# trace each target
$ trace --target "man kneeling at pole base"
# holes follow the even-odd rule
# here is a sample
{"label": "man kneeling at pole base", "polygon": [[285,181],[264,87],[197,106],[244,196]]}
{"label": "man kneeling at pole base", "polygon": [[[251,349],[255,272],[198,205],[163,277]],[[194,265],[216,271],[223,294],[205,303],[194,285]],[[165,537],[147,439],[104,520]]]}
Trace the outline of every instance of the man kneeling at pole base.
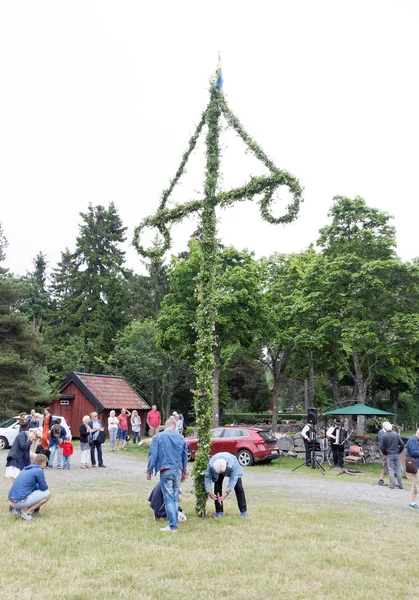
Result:
{"label": "man kneeling at pole base", "polygon": [[[209,497],[215,501],[216,518],[223,517],[223,502],[234,488],[238,505],[242,518],[247,518],[247,513],[246,500],[242,482],[243,470],[236,457],[229,453],[225,452],[215,454],[211,459],[207,468],[205,476],[205,488]],[[229,481],[226,492],[222,495],[222,488],[224,477],[228,477]],[[214,482],[214,492],[211,491],[211,482]]]}

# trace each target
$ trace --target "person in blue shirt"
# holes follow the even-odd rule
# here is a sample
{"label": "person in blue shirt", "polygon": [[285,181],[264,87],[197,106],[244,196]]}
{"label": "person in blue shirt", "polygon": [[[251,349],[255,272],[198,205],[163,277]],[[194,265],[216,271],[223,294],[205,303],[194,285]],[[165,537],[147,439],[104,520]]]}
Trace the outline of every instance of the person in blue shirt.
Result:
{"label": "person in blue shirt", "polygon": [[[247,518],[247,511],[246,500],[242,482],[243,470],[235,456],[227,452],[222,452],[216,454],[211,458],[205,474],[205,488],[209,497],[215,501],[216,518],[223,517],[223,502],[234,488],[238,505],[242,518]],[[222,488],[224,477],[228,477],[229,481],[226,492],[222,495]],[[211,482],[214,482],[214,492],[211,491]]]}
{"label": "person in blue shirt", "polygon": [[189,473],[187,467],[187,446],[183,437],[176,432],[176,422],[172,417],[165,422],[165,430],[153,437],[148,455],[148,461],[146,475],[147,480],[151,480],[152,474],[160,472],[160,482],[163,495],[164,503],[169,523],[167,527],[161,528],[160,531],[169,532],[176,532],[178,528],[178,504],[180,483],[188,477]]}
{"label": "person in blue shirt", "polygon": [[47,459],[45,455],[41,454],[37,454],[30,465],[24,468],[14,482],[8,496],[9,503],[12,513],[25,520],[32,520],[34,512],[36,515],[41,507],[50,499],[51,495],[44,474],[44,470],[47,464]]}
{"label": "person in blue shirt", "polygon": [[60,445],[65,439],[67,434],[65,428],[60,425],[61,424],[56,424],[51,428],[50,435],[49,445],[50,455],[47,468],[52,468],[55,454],[57,451],[57,469],[62,469],[62,457],[63,459],[62,450]]}
{"label": "person in blue shirt", "polygon": [[[406,477],[412,481],[411,496],[410,502],[408,508],[419,511],[419,507],[416,501],[416,497],[419,491],[419,469],[415,474],[406,472]],[[410,458],[415,458],[419,460],[419,429],[417,429],[416,434],[410,438],[407,443],[406,456]]]}

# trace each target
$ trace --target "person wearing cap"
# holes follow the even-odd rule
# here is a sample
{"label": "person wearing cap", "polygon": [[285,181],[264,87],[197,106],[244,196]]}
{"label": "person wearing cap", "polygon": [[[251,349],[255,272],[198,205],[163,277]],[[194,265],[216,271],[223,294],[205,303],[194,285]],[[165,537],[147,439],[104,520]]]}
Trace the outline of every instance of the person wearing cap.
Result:
{"label": "person wearing cap", "polygon": [[334,466],[337,466],[342,469],[344,468],[344,431],[342,427],[342,422],[338,419],[336,419],[333,425],[328,429],[326,434],[327,438],[331,439],[331,443],[333,458]]}
{"label": "person wearing cap", "polygon": [[[242,483],[243,470],[236,457],[229,453],[225,452],[215,454],[210,460],[205,475],[205,488],[209,497],[215,501],[216,518],[223,517],[223,502],[234,488],[238,505],[242,518],[247,518],[247,510],[246,499]],[[229,482],[225,493],[222,495],[222,486],[225,477],[229,477]],[[211,491],[211,483],[214,482],[214,492]]]}

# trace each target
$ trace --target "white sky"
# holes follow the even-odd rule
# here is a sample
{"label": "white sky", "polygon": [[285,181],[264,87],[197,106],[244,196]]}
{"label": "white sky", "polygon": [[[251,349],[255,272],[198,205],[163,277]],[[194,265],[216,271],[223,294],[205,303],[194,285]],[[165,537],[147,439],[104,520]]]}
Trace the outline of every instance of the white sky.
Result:
{"label": "white sky", "polygon": [[[415,0],[287,1],[277,0],[206,2],[178,0],[151,2],[136,0],[21,1],[0,3],[0,217],[9,245],[5,266],[20,274],[31,268],[34,255],[42,249],[53,267],[67,245],[73,250],[80,220],[79,213],[89,205],[114,201],[128,230],[127,263],[137,271],[141,269],[140,259],[130,244],[134,227],[146,216],[155,213],[162,189],[174,174],[187,143],[208,100],[208,80],[215,70],[218,48],[223,62],[224,90],[229,106],[278,167],[297,175],[305,189],[299,221],[286,227],[263,223],[255,203],[246,203],[220,213],[219,235],[224,243],[255,250],[257,256],[302,250],[316,240],[318,229],[326,223],[333,195],[363,196],[369,205],[386,210],[395,217],[399,254],[406,260],[418,255],[418,111],[419,3]],[[252,174],[265,172],[254,159],[245,154],[242,143],[229,133],[224,136],[223,188],[242,184]],[[175,198],[181,202],[195,197],[205,175],[202,143]],[[173,253],[183,249],[196,221],[173,229]]]}

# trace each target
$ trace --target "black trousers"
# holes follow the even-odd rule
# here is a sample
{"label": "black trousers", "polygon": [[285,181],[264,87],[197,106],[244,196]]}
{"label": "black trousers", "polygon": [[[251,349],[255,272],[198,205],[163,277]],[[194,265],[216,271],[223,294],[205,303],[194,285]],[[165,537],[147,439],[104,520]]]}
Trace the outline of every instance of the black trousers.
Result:
{"label": "black trousers", "polygon": [[306,460],[306,462],[309,463],[311,462],[311,451],[312,443],[307,441],[304,437],[303,439],[305,448]]}
{"label": "black trousers", "polygon": [[332,443],[332,447],[333,461],[335,466],[339,466],[340,468],[344,468],[344,447],[343,445],[335,444]]}
{"label": "black trousers", "polygon": [[[241,478],[238,478],[237,482],[234,489],[236,496],[238,505],[240,512],[247,512],[246,500]],[[224,477],[225,476],[220,474],[217,480],[214,485],[214,494],[222,496],[222,488]],[[223,505],[217,501],[215,501],[215,508],[216,512],[223,513]]]}

